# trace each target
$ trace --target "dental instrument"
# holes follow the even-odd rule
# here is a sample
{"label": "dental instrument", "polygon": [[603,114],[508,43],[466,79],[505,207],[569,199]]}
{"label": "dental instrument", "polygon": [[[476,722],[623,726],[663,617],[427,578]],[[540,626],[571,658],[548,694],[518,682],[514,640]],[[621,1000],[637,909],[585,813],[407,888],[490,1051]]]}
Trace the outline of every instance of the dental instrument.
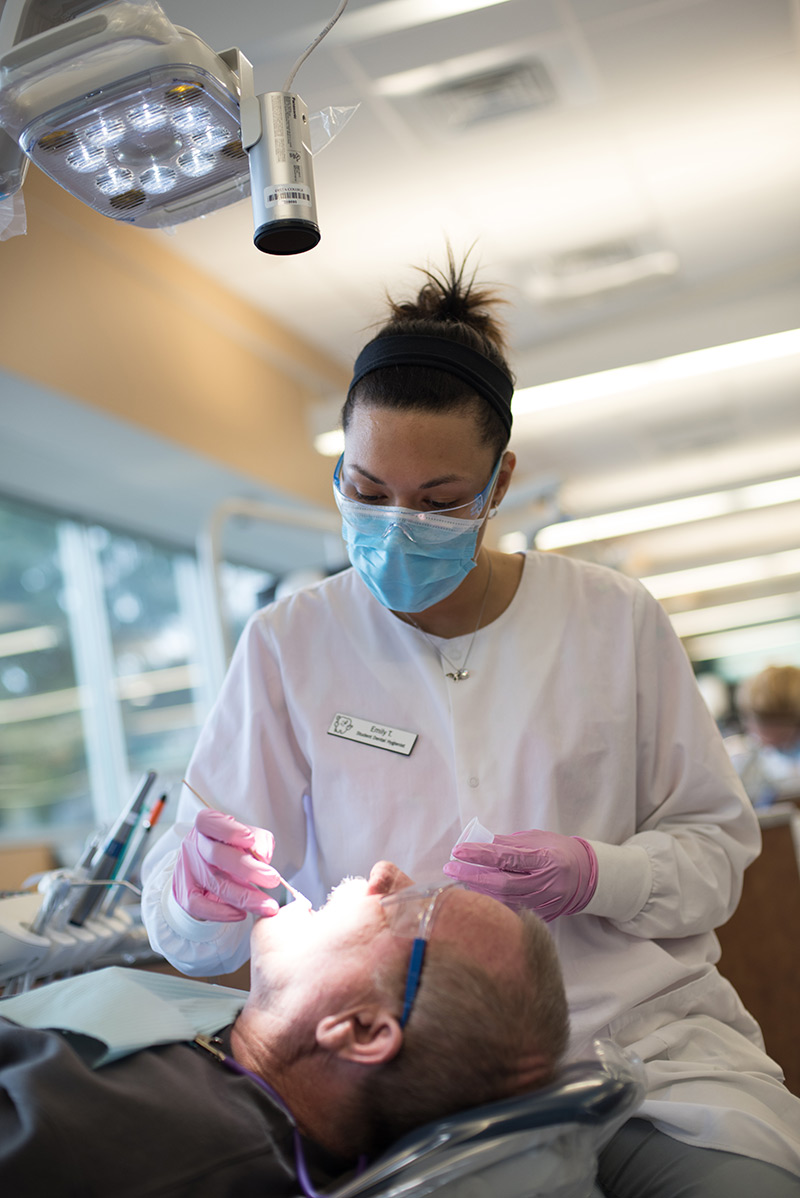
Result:
{"label": "dental instrument", "polygon": [[[281,874],[276,870],[279,879],[282,884],[295,901],[299,901],[307,910],[311,910],[313,905],[309,899],[285,880]],[[222,814],[227,814],[220,811],[220,808],[213,805],[195,790],[184,777],[183,782],[190,791],[204,806],[210,810],[218,811]],[[255,884],[256,888],[266,893],[270,893],[268,889]]]}

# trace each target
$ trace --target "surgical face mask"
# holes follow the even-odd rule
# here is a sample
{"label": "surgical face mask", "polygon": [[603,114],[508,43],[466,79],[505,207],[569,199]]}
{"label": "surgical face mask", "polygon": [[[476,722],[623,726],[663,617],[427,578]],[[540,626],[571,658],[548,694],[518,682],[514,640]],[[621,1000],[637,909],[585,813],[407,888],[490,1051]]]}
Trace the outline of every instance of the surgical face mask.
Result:
{"label": "surgical face mask", "polygon": [[501,455],[484,490],[468,504],[437,511],[422,511],[399,507],[376,506],[348,497],[342,475],[343,455],[334,471],[334,496],[343,520],[343,534],[351,563],[372,594],[386,607],[393,611],[416,612],[424,610],[451,594],[474,567],[478,534],[488,515],[484,514],[493,493],[502,460]]}

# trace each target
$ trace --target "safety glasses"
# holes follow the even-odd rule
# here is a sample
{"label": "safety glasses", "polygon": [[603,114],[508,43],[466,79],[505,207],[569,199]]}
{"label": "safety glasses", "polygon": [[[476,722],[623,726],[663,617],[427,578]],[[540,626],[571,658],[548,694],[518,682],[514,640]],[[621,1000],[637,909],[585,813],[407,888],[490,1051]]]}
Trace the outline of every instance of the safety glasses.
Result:
{"label": "safety glasses", "polygon": [[462,536],[471,526],[480,524],[486,504],[496,482],[502,460],[501,454],[484,489],[468,503],[444,509],[422,511],[409,508],[374,505],[354,498],[351,492],[355,490],[343,472],[343,454],[335,466],[333,483],[334,497],[343,520],[350,526],[367,535],[384,537],[395,528],[399,528],[410,540],[423,543],[429,538],[435,538],[438,544],[449,535],[453,537]]}
{"label": "safety glasses", "polygon": [[407,976],[400,1024],[403,1028],[408,1021],[419,987],[426,948],[442,896],[450,890],[464,888],[457,882],[448,882],[441,885],[428,887],[412,886],[382,898],[381,902],[389,930],[396,937],[412,940],[412,950]]}

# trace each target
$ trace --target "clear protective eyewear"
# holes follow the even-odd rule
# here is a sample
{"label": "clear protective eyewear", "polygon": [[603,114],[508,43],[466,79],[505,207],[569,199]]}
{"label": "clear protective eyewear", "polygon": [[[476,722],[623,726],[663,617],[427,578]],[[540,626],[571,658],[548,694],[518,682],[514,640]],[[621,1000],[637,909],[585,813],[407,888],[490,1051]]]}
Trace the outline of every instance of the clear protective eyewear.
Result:
{"label": "clear protective eyewear", "polygon": [[343,453],[335,466],[333,481],[334,497],[341,516],[346,523],[361,533],[384,538],[395,528],[400,529],[411,541],[423,544],[430,540],[440,543],[449,536],[454,538],[481,524],[485,506],[494,489],[502,461],[500,456],[485,487],[468,503],[444,509],[424,511],[400,507],[375,505],[349,497],[344,488],[349,485],[343,477]]}
{"label": "clear protective eyewear", "polygon": [[385,896],[380,900],[389,930],[395,937],[412,940],[412,951],[406,981],[402,1013],[399,1021],[402,1028],[406,1025],[419,988],[425,953],[440,900],[446,891],[465,888],[459,883],[452,881],[436,886],[411,886],[395,893]]}

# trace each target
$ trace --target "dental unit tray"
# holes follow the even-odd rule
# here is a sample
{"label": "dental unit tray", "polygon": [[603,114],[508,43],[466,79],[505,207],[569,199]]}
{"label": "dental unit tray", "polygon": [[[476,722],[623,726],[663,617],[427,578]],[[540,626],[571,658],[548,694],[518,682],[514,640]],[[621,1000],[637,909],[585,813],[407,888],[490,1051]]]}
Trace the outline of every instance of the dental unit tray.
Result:
{"label": "dental unit tray", "polygon": [[100,914],[89,919],[80,927],[69,924],[60,928],[48,927],[38,934],[31,931],[42,902],[42,894],[33,892],[14,895],[0,899],[0,987],[21,977],[36,981],[64,972],[78,972],[95,967],[100,960],[118,951],[130,949],[135,954],[137,944],[145,935],[138,918],[138,907],[121,906],[111,915]]}

